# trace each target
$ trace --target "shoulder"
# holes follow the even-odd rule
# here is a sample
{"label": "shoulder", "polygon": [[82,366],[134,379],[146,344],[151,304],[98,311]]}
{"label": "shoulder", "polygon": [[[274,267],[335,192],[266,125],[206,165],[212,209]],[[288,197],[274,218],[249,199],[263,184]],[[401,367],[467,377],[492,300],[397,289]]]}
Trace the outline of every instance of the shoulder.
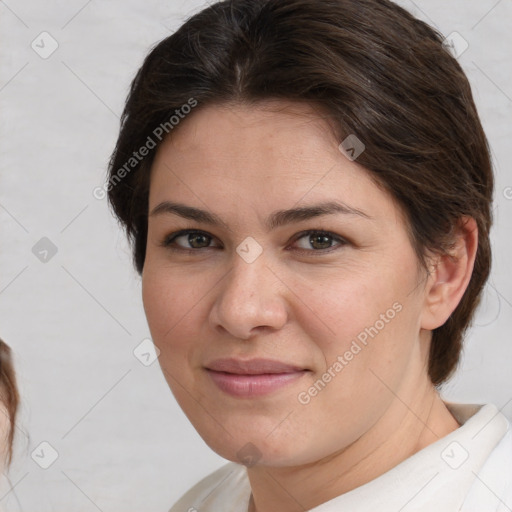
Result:
{"label": "shoulder", "polygon": [[238,512],[238,510],[246,510],[250,495],[250,487],[245,466],[233,462],[229,462],[215,471],[206,476],[195,485],[180,498],[168,512],[218,512],[218,510]]}
{"label": "shoulder", "polygon": [[469,512],[477,512],[480,510],[488,509],[492,506],[492,510],[501,511],[507,511],[512,510],[512,429],[510,423],[507,418],[508,427],[504,435],[491,452],[481,469],[475,475],[475,479],[465,502],[465,506],[462,510]]}

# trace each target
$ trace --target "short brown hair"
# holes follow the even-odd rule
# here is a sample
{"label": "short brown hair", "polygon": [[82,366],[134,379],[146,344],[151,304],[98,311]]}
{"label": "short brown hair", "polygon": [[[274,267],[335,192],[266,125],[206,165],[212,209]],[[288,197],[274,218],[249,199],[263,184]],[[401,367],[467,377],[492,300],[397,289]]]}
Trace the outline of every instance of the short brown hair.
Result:
{"label": "short brown hair", "polygon": [[387,0],[227,0],[211,5],[192,17],[173,34],[154,47],[133,80],[122,116],[120,134],[109,164],[108,198],[115,214],[122,223],[132,244],[135,268],[141,274],[145,259],[150,171],[156,149],[119,179],[119,171],[136,150],[143,146],[152,134],[192,97],[202,106],[233,101],[251,104],[267,99],[305,101],[320,106],[331,115],[344,137],[354,133],[367,148],[357,159],[375,181],[388,191],[406,214],[411,241],[422,264],[426,267],[427,250],[443,254],[449,249],[454,227],[462,216],[473,216],[479,229],[479,241],[473,273],[468,287],[458,306],[445,324],[433,331],[429,362],[429,376],[436,386],[452,374],[458,363],[464,334],[471,321],[490,271],[491,251],[489,238],[494,181],[488,145],[474,102],[469,82],[457,60],[443,46],[444,36],[397,5]]}

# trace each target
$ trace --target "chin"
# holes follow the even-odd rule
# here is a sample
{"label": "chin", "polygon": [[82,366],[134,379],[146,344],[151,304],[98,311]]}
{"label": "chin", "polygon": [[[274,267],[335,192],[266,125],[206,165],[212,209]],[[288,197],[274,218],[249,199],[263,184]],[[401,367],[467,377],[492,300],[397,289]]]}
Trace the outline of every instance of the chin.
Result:
{"label": "chin", "polygon": [[294,466],[314,462],[317,458],[313,454],[302,451],[298,453],[298,442],[287,437],[287,442],[277,437],[272,440],[272,436],[268,437],[266,429],[255,429],[253,433],[249,432],[245,435],[238,434],[231,436],[226,432],[209,432],[207,436],[199,432],[206,444],[218,455],[230,461],[250,467],[255,466],[284,467]]}

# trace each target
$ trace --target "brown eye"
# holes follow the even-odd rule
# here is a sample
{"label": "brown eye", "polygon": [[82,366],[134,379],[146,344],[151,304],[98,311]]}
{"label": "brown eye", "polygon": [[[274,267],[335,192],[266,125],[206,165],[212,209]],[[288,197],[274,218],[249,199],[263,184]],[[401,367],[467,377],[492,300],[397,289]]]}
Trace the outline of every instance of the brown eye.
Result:
{"label": "brown eye", "polygon": [[[191,252],[212,248],[210,244],[213,239],[213,237],[204,232],[192,230],[183,230],[169,235],[162,241],[161,246],[178,251],[187,251]],[[176,242],[181,239],[182,239],[180,243]]]}
{"label": "brown eye", "polygon": [[[329,232],[321,231],[307,231],[300,234],[301,235],[295,239],[295,244],[301,240],[305,241],[299,249],[299,250],[309,252],[315,252],[328,251],[338,246],[343,246],[349,243],[339,236]],[[338,245],[333,245],[334,242]]]}
{"label": "brown eye", "polygon": [[211,238],[201,233],[191,233],[187,235],[182,235],[181,237],[177,237],[177,239],[181,238],[185,238],[190,245],[195,249],[207,247],[209,245]]}

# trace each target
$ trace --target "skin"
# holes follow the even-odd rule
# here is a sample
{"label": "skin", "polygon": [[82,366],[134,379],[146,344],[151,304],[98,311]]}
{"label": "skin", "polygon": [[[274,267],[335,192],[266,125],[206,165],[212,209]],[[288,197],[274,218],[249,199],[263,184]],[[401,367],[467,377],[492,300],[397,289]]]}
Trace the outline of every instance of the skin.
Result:
{"label": "skin", "polygon": [[[420,265],[408,237],[404,215],[389,195],[375,185],[363,167],[343,155],[327,122],[313,106],[278,100],[250,106],[238,104],[205,106],[188,116],[159,148],[152,169],[148,211],[164,201],[174,201],[206,210],[220,216],[227,226],[213,226],[168,213],[149,215],[146,259],[142,277],[144,307],[154,343],[161,350],[159,361],[167,382],[182,409],[205,442],[222,457],[240,463],[237,452],[249,442],[258,448],[258,461],[247,469],[252,491],[250,512],[292,512],[310,509],[381,475],[416,452],[459,427],[428,378],[427,367],[431,330],[443,324],[459,302],[471,276],[478,237],[473,219],[463,219],[452,255],[431,257],[430,274]],[[203,365],[221,357],[272,358],[308,369],[301,378],[262,398],[229,397],[213,384]],[[353,340],[397,303],[402,309],[305,405],[296,397],[311,387],[350,347]],[[368,215],[331,214],[281,226],[269,232],[264,219],[276,210],[310,205],[336,199]],[[249,264],[235,250],[248,235],[257,241],[263,252]],[[208,236],[195,241],[183,236],[174,241],[175,252],[161,242],[179,229],[199,229]],[[335,235],[325,243],[307,235],[296,238],[302,230],[327,230]]]}

